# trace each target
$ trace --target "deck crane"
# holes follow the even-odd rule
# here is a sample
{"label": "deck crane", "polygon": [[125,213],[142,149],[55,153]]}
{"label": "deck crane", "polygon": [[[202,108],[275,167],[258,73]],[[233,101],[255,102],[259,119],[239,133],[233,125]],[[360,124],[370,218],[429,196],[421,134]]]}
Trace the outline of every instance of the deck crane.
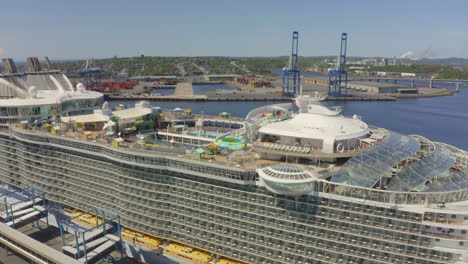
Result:
{"label": "deck crane", "polygon": [[[283,68],[283,95],[288,96],[294,96],[299,93],[300,85],[300,73],[298,63],[298,39],[299,33],[294,30],[292,38],[292,52],[289,58],[289,61],[285,68]],[[291,85],[291,80],[292,82],[292,88]]]}
{"label": "deck crane", "polygon": [[335,69],[329,70],[329,84],[328,95],[341,97],[342,96],[347,96],[347,85],[348,77],[346,69],[346,61],[347,39],[347,33],[342,33],[341,40],[340,55],[338,56]]}
{"label": "deck crane", "polygon": [[84,78],[84,83],[87,89],[92,90],[98,91],[102,91],[103,89],[101,82],[101,74],[103,70],[96,66],[94,59],[87,59],[86,61],[81,67],[77,73],[78,74],[83,76]]}

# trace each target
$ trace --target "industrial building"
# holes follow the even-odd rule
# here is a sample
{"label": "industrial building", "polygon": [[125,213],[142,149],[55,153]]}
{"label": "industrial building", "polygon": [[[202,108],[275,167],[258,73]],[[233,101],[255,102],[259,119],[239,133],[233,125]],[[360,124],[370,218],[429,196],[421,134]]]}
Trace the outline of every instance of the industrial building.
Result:
{"label": "industrial building", "polygon": [[417,88],[404,86],[396,84],[384,83],[373,82],[357,81],[352,82],[348,83],[348,89],[366,92],[374,94],[387,94],[406,93],[417,94],[418,92]]}

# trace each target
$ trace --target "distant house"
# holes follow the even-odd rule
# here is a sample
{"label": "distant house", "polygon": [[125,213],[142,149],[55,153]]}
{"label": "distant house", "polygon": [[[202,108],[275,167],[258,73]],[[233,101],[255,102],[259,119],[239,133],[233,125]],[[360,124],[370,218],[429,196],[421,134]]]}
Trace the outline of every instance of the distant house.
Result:
{"label": "distant house", "polygon": [[401,76],[404,77],[415,77],[418,75],[415,73],[403,73],[402,71]]}
{"label": "distant house", "polygon": [[377,74],[375,75],[379,76],[392,77],[397,77],[402,75],[400,73],[392,72],[387,72],[379,71],[375,73]]}

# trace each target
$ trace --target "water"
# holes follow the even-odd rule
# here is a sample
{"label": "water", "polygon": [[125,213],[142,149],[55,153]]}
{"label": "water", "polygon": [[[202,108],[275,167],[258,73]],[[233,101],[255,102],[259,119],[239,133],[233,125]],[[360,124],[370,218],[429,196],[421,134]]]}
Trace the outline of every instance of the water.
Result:
{"label": "water", "polygon": [[223,84],[208,84],[206,85],[193,85],[193,90],[195,95],[203,95],[211,91],[214,91],[219,89],[222,90],[232,90],[236,88]]}
{"label": "water", "polygon": [[356,114],[361,115],[364,121],[372,125],[385,128],[406,134],[416,134],[424,136],[433,141],[438,141],[450,144],[468,151],[468,88],[463,94],[463,90],[459,95],[441,97],[408,99],[404,99],[396,101],[382,102],[327,102],[328,105],[342,105],[344,109],[343,114],[349,116]]}

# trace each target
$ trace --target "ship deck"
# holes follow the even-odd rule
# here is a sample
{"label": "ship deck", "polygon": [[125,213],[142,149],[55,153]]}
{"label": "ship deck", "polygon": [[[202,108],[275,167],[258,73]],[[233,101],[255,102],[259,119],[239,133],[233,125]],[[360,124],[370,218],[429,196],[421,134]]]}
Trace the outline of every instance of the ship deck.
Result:
{"label": "ship deck", "polygon": [[[115,137],[109,137],[104,135],[105,131],[84,131],[58,130],[54,133],[50,132],[43,128],[32,127],[28,128],[22,128],[18,125],[14,125],[14,129],[20,129],[31,133],[70,139],[76,141],[76,140],[92,144],[96,144],[108,147],[112,147],[126,151],[136,152],[140,154],[145,154],[163,156],[168,156],[184,160],[190,160],[208,164],[221,166],[227,168],[246,170],[253,170],[273,164],[284,163],[295,163],[296,159],[292,157],[285,161],[268,160],[260,157],[257,153],[255,147],[249,144],[242,150],[238,150],[234,156],[232,151],[223,151],[213,154],[203,153],[202,157],[198,159],[192,158],[192,152],[196,150],[199,146],[192,146],[177,143],[171,144],[164,142],[138,143],[138,136],[132,137],[121,142],[117,145],[111,143]],[[301,164],[319,175],[323,175],[339,168],[340,164],[335,164],[331,166],[324,164],[320,165],[316,164]],[[315,155],[319,152],[315,150],[310,152]],[[289,153],[293,156],[295,153],[291,150]],[[289,152],[283,151],[287,154]]]}

